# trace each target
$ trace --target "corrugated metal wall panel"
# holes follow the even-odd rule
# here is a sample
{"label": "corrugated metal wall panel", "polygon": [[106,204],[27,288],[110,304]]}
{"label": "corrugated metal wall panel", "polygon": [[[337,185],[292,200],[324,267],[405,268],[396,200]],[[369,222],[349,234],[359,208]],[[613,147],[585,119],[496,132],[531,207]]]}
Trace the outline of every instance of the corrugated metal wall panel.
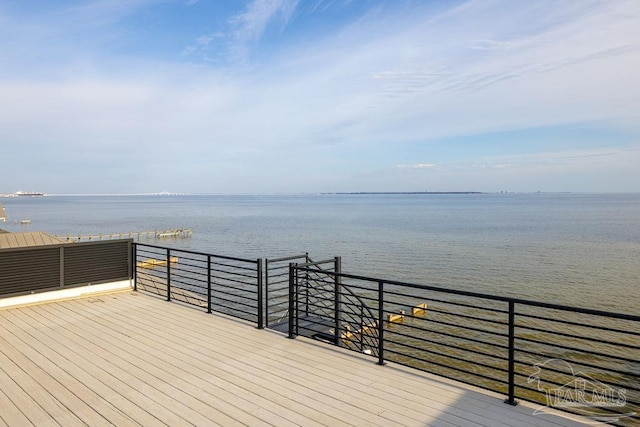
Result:
{"label": "corrugated metal wall panel", "polygon": [[[84,285],[90,283],[94,284],[127,279],[130,277],[130,247],[132,239],[123,240],[79,243],[24,248],[0,249],[0,296],[23,294],[56,288],[60,288],[61,275],[63,276],[64,287]],[[65,269],[61,273],[61,263]]]}
{"label": "corrugated metal wall panel", "polygon": [[48,247],[46,248],[31,248],[27,250],[6,251],[0,252],[0,295],[23,293],[51,288],[60,287],[60,247]]}
{"label": "corrugated metal wall panel", "polygon": [[129,278],[129,253],[131,240],[119,240],[117,241],[109,241],[64,245],[64,286],[92,283],[98,283],[125,279]]}

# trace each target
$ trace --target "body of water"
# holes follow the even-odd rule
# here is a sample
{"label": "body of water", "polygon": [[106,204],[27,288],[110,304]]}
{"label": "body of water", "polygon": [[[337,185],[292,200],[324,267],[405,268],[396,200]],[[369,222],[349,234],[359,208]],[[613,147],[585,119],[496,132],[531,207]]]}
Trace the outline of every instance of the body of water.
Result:
{"label": "body of water", "polygon": [[[6,231],[43,231],[58,236],[187,228],[194,230],[190,239],[150,239],[150,243],[217,254],[254,258],[271,258],[308,252],[314,260],[342,255],[344,272],[536,300],[635,314],[639,314],[640,288],[640,194],[393,194],[327,195],[288,196],[66,196],[0,198],[7,211],[7,222],[0,225]],[[19,225],[20,219],[31,219],[31,225]]]}

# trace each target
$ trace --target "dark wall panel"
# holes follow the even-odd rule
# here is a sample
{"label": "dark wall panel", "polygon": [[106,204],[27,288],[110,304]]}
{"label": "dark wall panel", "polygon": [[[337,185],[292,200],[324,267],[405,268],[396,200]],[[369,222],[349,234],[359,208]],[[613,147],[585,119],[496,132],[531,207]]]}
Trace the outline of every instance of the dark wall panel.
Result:
{"label": "dark wall panel", "polygon": [[102,283],[111,281],[122,280],[129,278],[129,241],[108,241],[64,246],[64,286],[93,283]]}
{"label": "dark wall panel", "polygon": [[130,262],[131,240],[116,240],[110,241],[76,243],[0,250],[0,296],[23,294],[56,288],[109,282],[128,279],[130,275]]}
{"label": "dark wall panel", "polygon": [[43,248],[0,252],[0,295],[23,293],[56,287],[60,287],[60,252],[59,247],[49,247]]}

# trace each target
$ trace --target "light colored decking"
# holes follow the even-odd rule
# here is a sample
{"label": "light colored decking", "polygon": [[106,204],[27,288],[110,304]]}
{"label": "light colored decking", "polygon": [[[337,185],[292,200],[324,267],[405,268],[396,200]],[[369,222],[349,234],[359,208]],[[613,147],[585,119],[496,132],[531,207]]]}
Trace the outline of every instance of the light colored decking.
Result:
{"label": "light colored decking", "polygon": [[534,407],[521,405],[513,407],[503,403],[503,397],[476,391],[456,383],[391,364],[381,367],[371,358],[303,338],[292,340],[272,331],[256,329],[250,324],[162,300],[142,293],[123,292],[38,305],[0,310],[0,426],[155,425],[211,425],[340,426],[512,425],[579,425],[567,419],[547,414],[532,416]]}

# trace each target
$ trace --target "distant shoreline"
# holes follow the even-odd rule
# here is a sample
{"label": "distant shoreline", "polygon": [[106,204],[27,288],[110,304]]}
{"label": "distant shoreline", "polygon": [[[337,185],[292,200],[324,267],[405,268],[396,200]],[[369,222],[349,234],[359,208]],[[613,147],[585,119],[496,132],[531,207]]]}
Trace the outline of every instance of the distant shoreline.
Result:
{"label": "distant shoreline", "polygon": [[464,191],[432,192],[428,192],[423,192],[331,192],[319,193],[325,195],[418,195],[422,194],[429,195],[443,195],[466,194],[486,194],[488,193],[473,191]]}
{"label": "distant shoreline", "polygon": [[[192,193],[170,192],[136,193],[42,193],[42,195],[26,197],[24,196],[19,196],[14,193],[0,193],[0,199],[5,198],[18,198],[23,199],[49,197],[144,197],[149,196],[153,197],[180,196],[295,196],[304,195],[308,196],[317,195],[421,195],[470,195],[523,194],[575,194],[575,192],[566,191],[564,192],[546,192],[536,191],[530,192],[508,191],[497,191],[493,192],[481,191],[377,191],[359,191],[357,192],[325,192],[303,193]],[[637,194],[635,193],[577,193],[580,194]]]}

